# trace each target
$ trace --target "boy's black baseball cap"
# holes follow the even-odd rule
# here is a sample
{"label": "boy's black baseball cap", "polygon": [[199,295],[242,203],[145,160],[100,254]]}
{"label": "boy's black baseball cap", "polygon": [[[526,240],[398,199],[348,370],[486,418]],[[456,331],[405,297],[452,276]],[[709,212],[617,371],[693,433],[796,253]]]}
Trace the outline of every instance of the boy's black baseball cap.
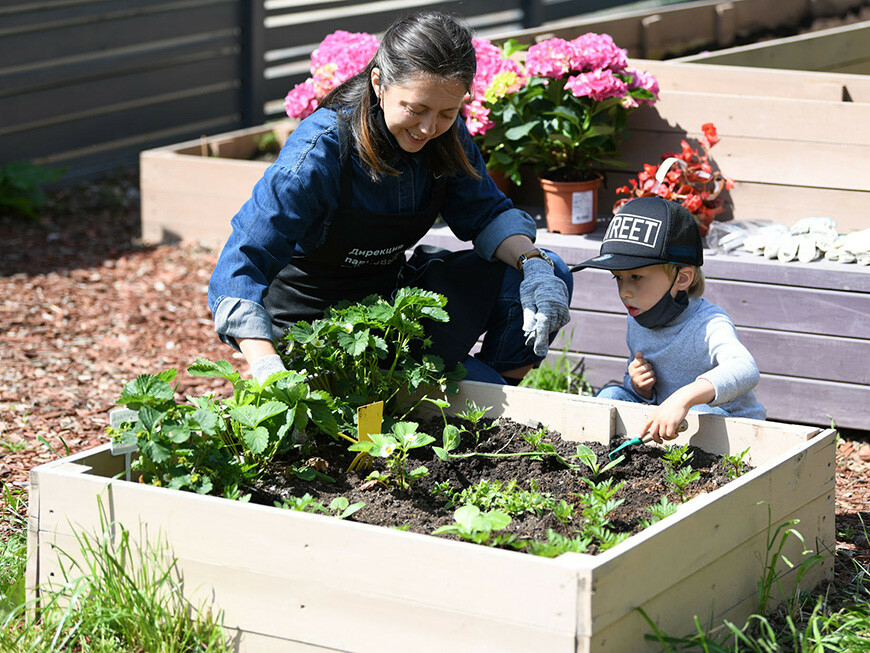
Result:
{"label": "boy's black baseball cap", "polygon": [[703,247],[700,232],[692,214],[680,204],[657,196],[634,198],[622,206],[613,217],[605,233],[599,255],[571,268],[572,272],[589,267],[612,270],[625,270],[666,263],[699,266],[703,265]]}

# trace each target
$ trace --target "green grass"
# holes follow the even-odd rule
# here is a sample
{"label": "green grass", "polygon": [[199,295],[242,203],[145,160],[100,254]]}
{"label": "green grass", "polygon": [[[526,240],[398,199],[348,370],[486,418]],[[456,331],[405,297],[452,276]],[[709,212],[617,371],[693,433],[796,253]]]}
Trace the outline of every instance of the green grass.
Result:
{"label": "green grass", "polygon": [[553,362],[546,358],[538,368],[531,369],[520,383],[520,387],[575,394],[589,395],[593,394],[591,385],[586,380],[584,369],[584,359],[580,359],[578,363],[573,363],[568,354],[568,346],[567,344],[557,359]]}
{"label": "green grass", "polygon": [[39,653],[73,651],[101,653],[143,652],[152,653],[218,653],[233,650],[220,623],[208,610],[194,606],[184,598],[174,561],[166,558],[160,550],[148,551],[138,550],[131,544],[128,532],[119,528],[115,539],[105,536],[113,527],[102,519],[104,533],[96,536],[77,535],[80,551],[76,563],[70,558],[63,565],[63,581],[50,588],[42,588],[40,607],[26,601],[24,588],[26,557],[26,523],[23,515],[24,494],[4,488],[4,510],[0,524],[3,537],[0,547],[0,651],[7,653]]}

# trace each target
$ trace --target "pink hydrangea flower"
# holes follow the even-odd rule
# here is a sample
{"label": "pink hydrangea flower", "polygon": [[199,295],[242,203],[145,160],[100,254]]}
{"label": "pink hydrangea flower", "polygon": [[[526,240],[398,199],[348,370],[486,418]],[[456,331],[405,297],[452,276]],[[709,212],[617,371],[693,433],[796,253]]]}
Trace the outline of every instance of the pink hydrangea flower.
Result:
{"label": "pink hydrangea flower", "polygon": [[606,69],[616,72],[622,72],[627,66],[627,50],[617,47],[610,35],[606,34],[600,34],[589,32],[569,42],[574,52],[574,57],[572,61],[572,69],[578,71],[593,71],[599,69]]}
{"label": "pink hydrangea flower", "polygon": [[643,99],[639,101],[643,104],[653,105],[658,97],[660,89],[657,80],[652,74],[632,69],[628,72],[631,76],[629,83],[629,89],[641,88],[653,93],[654,99]]}
{"label": "pink hydrangea flower", "polygon": [[526,74],[530,76],[537,76],[553,78],[560,78],[572,70],[575,57],[575,49],[569,42],[559,38],[551,38],[530,47],[526,55],[525,62]]}
{"label": "pink hydrangea flower", "polygon": [[504,57],[500,48],[485,39],[472,39],[476,54],[477,70],[473,82],[469,100],[463,108],[466,125],[472,135],[482,135],[495,124],[489,118],[490,111],[485,104],[522,88],[526,81],[521,65],[515,61]]}
{"label": "pink hydrangea flower", "polygon": [[284,104],[285,110],[288,116],[293,118],[302,119],[313,113],[317,106],[319,99],[312,80],[309,79],[302,83],[298,84],[289,92],[285,98]]}
{"label": "pink hydrangea flower", "polygon": [[311,77],[292,89],[285,99],[285,109],[288,116],[299,119],[305,118],[315,110],[319,102],[334,88],[364,69],[376,52],[379,45],[378,39],[371,34],[363,33],[355,33],[339,30],[327,36],[312,53],[310,63]]}
{"label": "pink hydrangea flower", "polygon": [[624,98],[628,91],[627,83],[618,78],[612,71],[604,69],[576,75],[569,77],[564,87],[578,97],[589,97],[593,100],[600,101],[612,97]]}

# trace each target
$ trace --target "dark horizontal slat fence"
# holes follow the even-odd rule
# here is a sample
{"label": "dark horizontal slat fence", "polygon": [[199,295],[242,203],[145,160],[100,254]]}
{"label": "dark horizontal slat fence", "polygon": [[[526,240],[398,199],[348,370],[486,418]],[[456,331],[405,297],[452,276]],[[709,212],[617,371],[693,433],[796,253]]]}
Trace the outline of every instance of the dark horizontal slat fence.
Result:
{"label": "dark horizontal slat fence", "polygon": [[417,0],[161,0],[0,0],[0,165],[22,159],[67,170],[66,180],[100,175],[122,164],[135,164],[141,150],[257,124],[283,115],[283,98],[290,89],[308,76],[309,54],[326,35],[338,29],[379,34],[393,19],[413,11],[436,7],[462,16],[479,35],[517,31],[551,21],[625,3],[629,0],[453,0],[438,2]]}
{"label": "dark horizontal slat fence", "polygon": [[38,3],[5,3],[0,10],[0,164],[21,158],[68,169],[70,177],[85,176],[136,160],[139,151],[198,133],[214,133],[235,127],[243,120],[240,100],[242,35],[240,24],[243,4],[238,0],[110,0],[50,1]]}

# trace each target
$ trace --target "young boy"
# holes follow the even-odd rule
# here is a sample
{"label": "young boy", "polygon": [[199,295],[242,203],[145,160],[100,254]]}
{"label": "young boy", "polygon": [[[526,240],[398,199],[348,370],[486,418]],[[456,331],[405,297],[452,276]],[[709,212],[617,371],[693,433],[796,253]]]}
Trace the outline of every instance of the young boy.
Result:
{"label": "young boy", "polygon": [[640,435],[650,434],[656,442],[676,438],[678,427],[689,410],[765,420],[767,413],[751,391],[759,381],[759,372],[751,353],[739,342],[733,323],[724,310],[702,298],[704,288],[702,240],[694,218],[682,205],[659,197],[641,197],[626,203],[612,219],[604,236],[599,255],[572,268],[572,272],[589,267],[612,271],[622,301],[628,310],[627,343],[631,355],[622,385],[608,385],[598,393],[599,397],[658,405]]}

